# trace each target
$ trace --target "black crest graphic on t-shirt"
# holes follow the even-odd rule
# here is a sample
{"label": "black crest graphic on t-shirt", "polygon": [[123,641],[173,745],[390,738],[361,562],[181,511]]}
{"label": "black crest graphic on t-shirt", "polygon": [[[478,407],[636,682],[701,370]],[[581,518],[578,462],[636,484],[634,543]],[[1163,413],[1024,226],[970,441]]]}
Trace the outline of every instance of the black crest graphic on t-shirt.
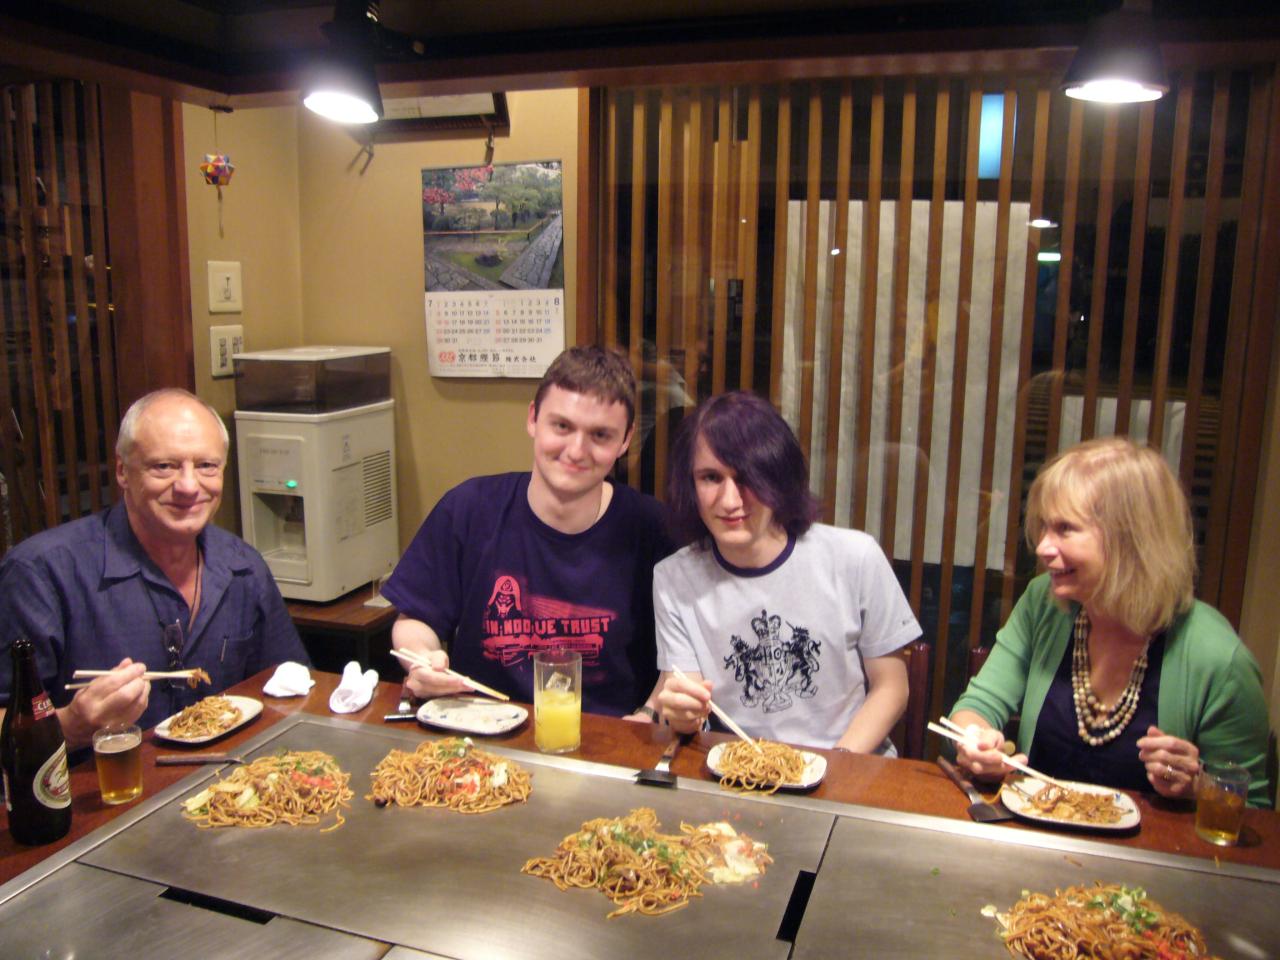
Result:
{"label": "black crest graphic on t-shirt", "polygon": [[781,617],[762,610],[760,615],[751,619],[751,627],[758,641],[751,646],[738,634],[731,635],[732,654],[723,658],[725,668],[733,671],[735,680],[743,687],[739,698],[746,707],[762,706],[766,713],[778,712],[793,706],[792,694],[805,700],[812,697],[819,691],[814,679],[820,668],[821,641],[812,638],[808,628],[787,623],[788,637],[783,637]]}

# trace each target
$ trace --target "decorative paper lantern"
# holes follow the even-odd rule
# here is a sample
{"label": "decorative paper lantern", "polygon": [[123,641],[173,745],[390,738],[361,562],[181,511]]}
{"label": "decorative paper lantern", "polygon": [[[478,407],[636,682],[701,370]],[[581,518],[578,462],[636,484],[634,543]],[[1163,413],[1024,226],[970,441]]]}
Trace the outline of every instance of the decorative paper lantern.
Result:
{"label": "decorative paper lantern", "polygon": [[227,155],[219,153],[205,155],[204,162],[200,164],[200,169],[208,185],[219,187],[228,185],[235,170],[235,166]]}

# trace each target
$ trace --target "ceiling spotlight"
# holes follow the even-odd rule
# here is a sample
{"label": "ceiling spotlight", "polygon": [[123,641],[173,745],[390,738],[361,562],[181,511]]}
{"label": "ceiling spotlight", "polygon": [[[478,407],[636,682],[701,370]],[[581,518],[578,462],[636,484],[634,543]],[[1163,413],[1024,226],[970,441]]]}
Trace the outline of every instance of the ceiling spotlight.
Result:
{"label": "ceiling spotlight", "polygon": [[1058,251],[1051,250],[1047,251],[1042,251],[1038,252],[1037,257],[1038,262],[1045,263],[1057,263],[1061,261],[1061,253]]}
{"label": "ceiling spotlight", "polygon": [[1097,18],[1091,22],[1062,83],[1063,91],[1072,98],[1107,103],[1129,103],[1157,100],[1170,90],[1159,47],[1153,36],[1150,0],[1124,0],[1120,7]]}
{"label": "ceiling spotlight", "polygon": [[1055,228],[1059,225],[1056,222],[1046,218],[1040,217],[1028,221],[1028,226],[1035,229],[1048,229]]}
{"label": "ceiling spotlight", "polygon": [[423,56],[423,43],[380,25],[378,0],[336,0],[333,19],[320,27],[329,44],[329,51],[307,71],[303,91],[303,103],[309,109],[335,122],[365,124],[377,122],[383,115],[383,106],[378,87],[375,66],[380,61],[414,59]]}

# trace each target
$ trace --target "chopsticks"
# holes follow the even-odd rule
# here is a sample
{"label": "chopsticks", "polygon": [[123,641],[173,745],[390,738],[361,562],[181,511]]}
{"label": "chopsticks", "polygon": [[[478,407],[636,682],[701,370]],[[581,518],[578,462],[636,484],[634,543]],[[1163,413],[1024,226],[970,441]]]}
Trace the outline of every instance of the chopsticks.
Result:
{"label": "chopsticks", "polygon": [[[64,690],[76,690],[88,687],[94,678],[111,675],[113,670],[87,669],[73,671],[73,679],[86,682],[64,684]],[[149,680],[178,679],[190,681],[201,672],[196,668],[171,671],[147,671],[142,675],[142,679]]]}
{"label": "chopsticks", "polygon": [[[477,692],[482,693],[503,701],[510,701],[509,696],[453,670],[446,668],[443,672],[465,683]],[[422,667],[429,670],[435,670],[428,660],[412,651],[392,648],[390,654],[411,665]]]}
{"label": "chopsticks", "polygon": [[[965,730],[949,718],[940,716],[941,725],[931,722],[927,724],[929,730],[939,735],[964,745],[972,747],[976,744],[974,740]],[[1061,787],[1066,788],[1064,783],[1021,762],[1002,754],[1001,758],[1005,764],[1035,779]]]}
{"label": "chopsticks", "polygon": [[[708,701],[708,705],[718,718],[735,734],[741,739],[752,745],[757,752],[763,753],[762,749],[757,742],[744,731],[731,717],[712,701]],[[672,674],[681,679],[690,680],[679,668],[673,667]]]}

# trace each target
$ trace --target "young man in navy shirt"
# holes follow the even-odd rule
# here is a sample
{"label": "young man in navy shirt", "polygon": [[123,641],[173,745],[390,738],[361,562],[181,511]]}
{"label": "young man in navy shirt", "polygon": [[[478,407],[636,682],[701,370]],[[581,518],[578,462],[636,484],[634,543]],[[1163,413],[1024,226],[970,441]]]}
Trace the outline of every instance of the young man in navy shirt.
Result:
{"label": "young man in navy shirt", "polygon": [[612,351],[590,346],[567,349],[551,364],[528,409],[527,430],[533,442],[532,471],[474,478],[450,490],[429,514],[383,591],[401,613],[392,633],[394,647],[426,654],[432,668],[413,667],[406,680],[411,692],[426,697],[469,691],[470,687],[444,671],[450,668],[526,702],[532,701],[532,653],[564,647],[583,654],[583,710],[640,720],[655,719],[657,673],[653,630],[652,569],[671,550],[658,501],[607,478],[631,442],[635,419],[635,379],[626,357]]}

